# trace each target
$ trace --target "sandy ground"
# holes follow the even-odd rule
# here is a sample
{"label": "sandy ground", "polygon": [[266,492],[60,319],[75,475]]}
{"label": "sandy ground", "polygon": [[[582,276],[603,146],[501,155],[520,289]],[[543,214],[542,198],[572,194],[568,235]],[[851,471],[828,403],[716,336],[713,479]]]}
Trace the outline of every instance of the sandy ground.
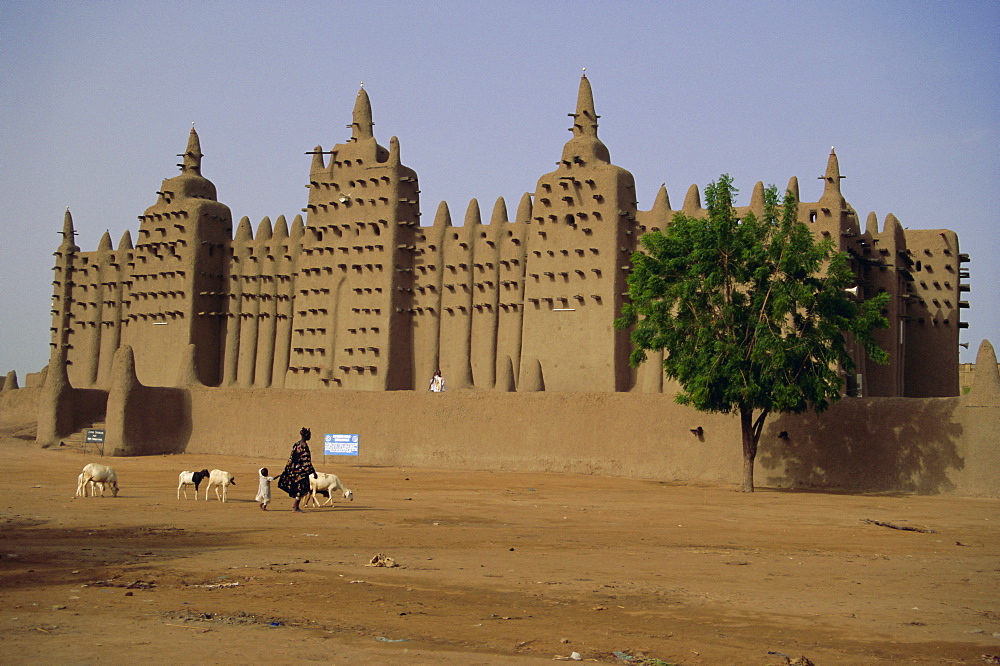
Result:
{"label": "sandy ground", "polygon": [[[289,499],[275,487],[272,509],[263,513],[254,501],[259,465],[279,472],[284,461],[189,455],[106,459],[119,472],[120,496],[74,499],[76,475],[97,456],[66,450],[40,450],[20,439],[0,439],[0,537],[0,660],[4,663],[156,663],[521,664],[548,662],[577,653],[584,661],[643,664],[778,664],[803,655],[818,664],[979,664],[1000,652],[1000,501],[918,496],[857,495],[763,490],[748,496],[723,487],[682,486],[602,477],[453,471],[318,465],[322,471],[339,471],[356,500],[293,515]],[[227,502],[175,499],[178,471],[223,468],[237,476]],[[934,531],[906,531],[865,523],[863,518]],[[396,561],[397,567],[367,566],[380,553]]]}

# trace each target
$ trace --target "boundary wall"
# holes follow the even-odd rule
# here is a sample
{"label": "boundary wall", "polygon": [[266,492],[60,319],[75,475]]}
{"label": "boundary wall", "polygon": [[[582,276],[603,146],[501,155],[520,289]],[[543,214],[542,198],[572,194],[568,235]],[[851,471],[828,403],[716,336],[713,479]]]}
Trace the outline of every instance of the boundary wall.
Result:
{"label": "boundary wall", "polygon": [[[302,425],[314,430],[313,457],[320,470],[368,465],[531,472],[581,473],[686,483],[739,484],[741,469],[740,431],[737,416],[699,413],[662,394],[586,393],[517,393],[464,390],[444,392],[213,388],[190,384],[183,388],[147,387],[138,382],[130,347],[117,353],[111,389],[106,395],[107,447],[114,455],[217,454],[284,460]],[[984,340],[969,394],[951,398],[845,398],[822,414],[773,415],[760,438],[755,481],[762,487],[833,489],[870,492],[937,493],[1000,498],[1000,376],[992,346]],[[35,403],[40,446],[53,446],[65,428],[77,428],[96,417],[104,392],[68,387],[54,371],[41,388],[4,391],[0,397],[0,423],[26,418]],[[361,455],[323,458],[323,434],[359,434]]]}
{"label": "boundary wall", "polygon": [[[284,460],[302,425],[313,428],[312,456],[319,470],[362,465],[592,474],[683,483],[739,484],[742,465],[739,419],[735,416],[702,414],[665,396],[597,393],[523,394],[460,392],[437,394],[418,392],[322,392],[289,390],[251,392],[227,389],[193,389],[190,394],[192,436],[184,448],[187,453],[216,453]],[[771,420],[761,438],[755,477],[759,486],[825,488],[863,491],[936,493],[1000,497],[1000,447],[994,434],[1000,430],[1000,406],[969,406],[960,398],[904,399],[845,399],[821,415],[780,416]],[[324,462],[322,434],[359,434],[359,456],[329,456]]]}

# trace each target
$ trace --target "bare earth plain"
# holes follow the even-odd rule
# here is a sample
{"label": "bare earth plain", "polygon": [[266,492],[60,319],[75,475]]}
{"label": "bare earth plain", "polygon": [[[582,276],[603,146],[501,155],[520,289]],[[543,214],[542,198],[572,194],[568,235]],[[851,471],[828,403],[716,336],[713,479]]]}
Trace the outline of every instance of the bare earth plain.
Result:
{"label": "bare earth plain", "polygon": [[[1000,500],[930,496],[867,495],[761,489],[749,496],[731,488],[576,475],[502,473],[350,466],[317,456],[317,469],[339,473],[356,498],[293,515],[288,497],[274,486],[272,509],[264,513],[254,501],[258,466],[279,473],[285,461],[186,455],[102,459],[73,449],[42,450],[20,438],[0,437],[0,663],[139,663],[528,664],[571,658],[600,663],[776,665],[803,655],[816,664],[982,664],[1000,653]],[[225,502],[177,498],[177,473],[205,468],[227,469],[237,477]],[[120,496],[74,499],[76,477],[85,462],[111,463],[120,479]],[[395,567],[369,566],[378,553],[397,563]],[[929,531],[908,531],[867,523],[864,519]]]}

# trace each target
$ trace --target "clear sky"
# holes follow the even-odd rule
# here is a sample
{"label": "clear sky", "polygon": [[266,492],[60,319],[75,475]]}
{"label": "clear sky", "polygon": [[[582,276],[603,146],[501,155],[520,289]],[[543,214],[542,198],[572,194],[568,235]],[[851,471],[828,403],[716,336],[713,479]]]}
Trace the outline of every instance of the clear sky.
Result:
{"label": "clear sky", "polygon": [[953,228],[971,259],[964,361],[972,361],[982,338],[1000,346],[1000,185],[1000,1],[601,2],[386,2],[88,1],[6,0],[0,11],[0,371],[36,372],[47,363],[53,257],[67,205],[72,212],[81,249],[94,250],[106,229],[116,244],[127,229],[135,240],[139,214],[154,201],[162,179],[172,177],[194,121],[205,153],[203,170],[236,218],[294,217],[306,203],[310,149],[345,141],[359,81],[372,98],[376,137],[384,145],[398,135],[403,162],[419,172],[424,219],[429,223],[440,200],[447,200],[457,224],[472,197],[487,211],[503,195],[510,211],[561,156],[583,66],[593,86],[602,137],[614,162],[635,174],[640,209],[650,209],[659,186],[665,183],[675,208],[692,182],[702,187],[725,172],[733,175],[745,205],[756,180],[784,187],[791,176],[799,177],[803,201],[817,201],[830,145],[838,149],[845,197],[862,216],[896,214],[905,228]]}

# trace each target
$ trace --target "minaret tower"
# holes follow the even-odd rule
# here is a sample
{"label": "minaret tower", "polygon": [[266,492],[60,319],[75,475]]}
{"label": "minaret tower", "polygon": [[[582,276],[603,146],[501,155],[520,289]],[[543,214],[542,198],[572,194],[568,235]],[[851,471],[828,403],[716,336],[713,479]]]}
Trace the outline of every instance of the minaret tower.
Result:
{"label": "minaret tower", "polygon": [[352,118],[350,139],[326,152],[316,148],[310,173],[307,227],[296,280],[292,345],[285,387],[321,387],[378,390],[410,389],[413,385],[411,328],[413,271],[416,229],[419,225],[419,190],[415,171],[401,164],[398,139],[391,138],[389,150],[378,144],[373,134],[372,107],[364,87],[358,91]]}
{"label": "minaret tower", "polygon": [[198,135],[192,127],[180,167],[181,175],[164,180],[156,202],[140,216],[140,226],[134,252],[124,312],[122,345],[131,345],[135,353],[136,372],[141,383],[149,385],[173,385],[177,380],[179,360],[185,358],[189,344],[196,344],[195,368],[200,382],[211,385],[218,384],[222,330],[219,300],[223,287],[224,250],[231,239],[232,219],[229,207],[217,201],[215,185],[201,175],[202,154]]}
{"label": "minaret tower", "polygon": [[815,216],[816,225],[814,233],[833,238],[839,249],[844,250],[852,243],[852,239],[861,232],[857,213],[847,202],[842,193],[840,181],[846,177],[840,173],[839,161],[834,148],[832,146],[824,176],[819,177],[824,183],[824,191],[817,205],[818,209]]}
{"label": "minaret tower", "polygon": [[71,211],[67,208],[61,233],[62,241],[54,254],[55,260],[52,298],[51,303],[52,325],[50,331],[50,372],[53,363],[66,363],[72,347],[73,321],[73,287],[76,258],[81,249],[75,244],[75,232]]}
{"label": "minaret tower", "polygon": [[545,390],[571,390],[624,391],[630,388],[632,374],[627,363],[629,348],[628,333],[616,331],[611,324],[621,309],[629,253],[634,249],[636,203],[634,179],[629,172],[611,163],[609,151],[597,135],[598,121],[590,82],[584,73],[580,81],[576,112],[569,115],[574,119],[571,138],[565,145],[556,171],[542,176],[537,184],[527,244],[527,265],[524,293],[524,331],[520,376],[523,383],[525,370],[540,366]]}

